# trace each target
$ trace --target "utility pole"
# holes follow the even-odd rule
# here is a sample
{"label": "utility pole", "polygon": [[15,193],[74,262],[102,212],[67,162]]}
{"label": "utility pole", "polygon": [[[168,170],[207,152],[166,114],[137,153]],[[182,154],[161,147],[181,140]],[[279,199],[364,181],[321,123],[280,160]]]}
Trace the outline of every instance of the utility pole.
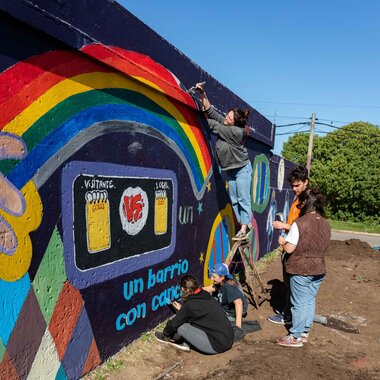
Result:
{"label": "utility pole", "polygon": [[307,156],[307,162],[306,167],[308,171],[309,177],[310,175],[310,170],[312,153],[313,143],[314,132],[315,124],[315,113],[312,113],[311,120],[311,125],[310,129],[309,140]]}

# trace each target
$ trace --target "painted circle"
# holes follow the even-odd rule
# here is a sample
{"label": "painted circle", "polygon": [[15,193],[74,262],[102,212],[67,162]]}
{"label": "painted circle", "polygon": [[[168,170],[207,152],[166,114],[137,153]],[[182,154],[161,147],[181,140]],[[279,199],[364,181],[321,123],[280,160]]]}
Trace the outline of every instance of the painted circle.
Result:
{"label": "painted circle", "polygon": [[252,211],[262,213],[265,209],[268,203],[270,195],[270,167],[268,159],[263,153],[255,157],[253,165],[253,170],[251,192],[252,202]]}
{"label": "painted circle", "polygon": [[128,187],[123,193],[120,202],[119,209],[119,213],[123,229],[130,235],[136,235],[142,230],[146,223],[148,215],[149,208],[149,204],[148,199],[146,192],[139,187],[131,188],[133,187]]}

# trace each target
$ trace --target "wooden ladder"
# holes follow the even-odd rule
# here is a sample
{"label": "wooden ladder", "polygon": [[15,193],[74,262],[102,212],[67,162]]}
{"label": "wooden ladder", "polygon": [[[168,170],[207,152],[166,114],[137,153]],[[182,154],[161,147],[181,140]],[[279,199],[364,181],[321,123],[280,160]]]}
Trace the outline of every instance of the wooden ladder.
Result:
{"label": "wooden ladder", "polygon": [[[240,241],[236,241],[233,246],[226,259],[225,264],[228,266],[233,263],[237,263],[241,262],[244,267],[244,271],[248,294],[250,295],[252,302],[258,310],[260,306],[265,300],[269,299],[269,296],[261,279],[258,271],[253,259],[252,252],[250,248],[250,242],[247,240],[242,240]],[[239,260],[239,257],[235,256],[240,255],[240,262],[235,260]]]}

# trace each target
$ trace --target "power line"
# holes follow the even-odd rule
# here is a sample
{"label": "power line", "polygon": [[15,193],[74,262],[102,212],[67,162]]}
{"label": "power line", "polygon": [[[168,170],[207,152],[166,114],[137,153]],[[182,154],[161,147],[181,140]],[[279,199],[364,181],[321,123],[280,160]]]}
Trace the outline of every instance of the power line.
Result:
{"label": "power line", "polygon": [[309,106],[331,107],[354,108],[362,108],[379,109],[380,107],[380,106],[359,105],[349,105],[329,104],[309,103],[284,102],[264,101],[250,100],[249,102],[253,104],[254,103],[262,103],[275,104],[288,105]]}
{"label": "power line", "polygon": [[[373,137],[376,138],[380,138],[380,133],[378,134],[373,134],[364,132],[357,130],[353,130],[343,129],[343,127],[337,127],[329,125],[322,123],[315,122],[316,125],[325,125],[331,128],[337,129],[338,130],[342,130],[342,132],[355,134],[359,134],[363,136]],[[276,136],[292,135],[296,134],[305,133],[309,133],[309,131],[307,130],[303,131],[297,130],[280,133],[276,133]],[[317,130],[314,132],[322,134],[325,133],[325,134],[330,133],[329,131]]]}
{"label": "power line", "polygon": [[[268,118],[273,118],[294,119],[300,120],[305,119],[310,120],[310,117],[296,116],[277,115],[274,117],[271,115],[264,114],[262,115]],[[321,121],[330,122],[330,124],[334,123],[347,124],[345,125],[352,123],[352,121],[346,121],[336,120],[326,119],[316,118],[317,122],[318,120]]]}
{"label": "power line", "polygon": [[329,122],[334,123],[332,122],[336,123],[349,124],[352,122],[345,121],[341,121],[335,120],[325,119],[317,118],[317,120],[327,121],[331,121]]}
{"label": "power line", "polygon": [[276,115],[275,116],[275,117],[272,116],[274,115],[261,114],[264,116],[268,118],[278,118],[293,119],[309,119],[309,117],[295,116]]}
{"label": "power line", "polygon": [[[380,134],[373,134],[351,129],[350,130],[346,129],[344,129],[344,131],[354,133],[371,137],[380,137]],[[276,125],[276,128],[284,128],[297,125],[301,125],[301,128],[306,125],[310,125],[310,122],[301,122],[297,123],[293,123],[280,125]],[[345,127],[343,126],[339,127],[334,125],[321,122],[317,121],[315,121],[316,126],[317,125],[321,125],[338,130],[342,129]],[[279,136],[284,135],[293,134],[299,131],[299,128],[298,130],[286,132],[287,133],[277,133],[275,134]],[[326,119],[322,119],[320,120],[324,120]]]}
{"label": "power line", "polygon": [[[280,115],[276,114],[275,117],[273,115],[263,114],[262,115],[270,119],[280,118],[287,119],[295,119],[300,120],[305,119],[310,120],[310,117],[299,116],[295,116],[291,115],[292,116],[284,115]],[[324,121],[332,123],[350,124],[353,121],[346,121],[336,120],[326,119],[316,118],[316,120]]]}
{"label": "power line", "polygon": [[321,125],[328,126],[326,127],[337,129],[341,129],[344,127],[340,127],[334,126],[330,124],[322,123],[317,121],[316,124]]}
{"label": "power line", "polygon": [[368,133],[353,129],[343,129],[343,127],[338,127],[334,126],[324,123],[316,122],[316,124],[321,125],[327,126],[327,127],[336,129],[341,130],[342,130],[345,132],[355,133],[363,135],[372,137],[376,137],[380,138],[380,132],[379,134],[373,133],[375,134]]}
{"label": "power line", "polygon": [[277,134],[276,132],[276,136],[291,135],[303,133],[307,133],[310,131],[299,131],[295,130],[297,131],[283,132],[285,133],[279,133]]}
{"label": "power line", "polygon": [[276,125],[276,128],[281,128],[291,126],[305,124],[303,125],[308,125],[311,123],[309,122],[301,122],[297,123],[294,123],[282,125]]}

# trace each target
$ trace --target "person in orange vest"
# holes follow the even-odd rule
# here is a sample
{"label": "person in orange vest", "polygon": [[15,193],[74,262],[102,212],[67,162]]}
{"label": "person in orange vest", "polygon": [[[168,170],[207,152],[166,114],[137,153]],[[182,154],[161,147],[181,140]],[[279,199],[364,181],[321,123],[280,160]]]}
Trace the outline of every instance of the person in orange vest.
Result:
{"label": "person in orange vest", "polygon": [[[299,195],[309,186],[308,169],[304,166],[296,166],[291,171],[287,178],[295,195],[295,198],[291,206],[286,222],[276,220],[273,223],[273,227],[279,230],[283,230],[287,233],[293,223],[300,215],[300,209],[297,207],[299,203]],[[284,325],[292,325],[290,294],[289,275],[285,269],[285,264],[289,257],[289,255],[284,251],[281,258],[283,266],[283,278],[286,289],[286,294],[284,310],[267,318],[272,323]]]}

